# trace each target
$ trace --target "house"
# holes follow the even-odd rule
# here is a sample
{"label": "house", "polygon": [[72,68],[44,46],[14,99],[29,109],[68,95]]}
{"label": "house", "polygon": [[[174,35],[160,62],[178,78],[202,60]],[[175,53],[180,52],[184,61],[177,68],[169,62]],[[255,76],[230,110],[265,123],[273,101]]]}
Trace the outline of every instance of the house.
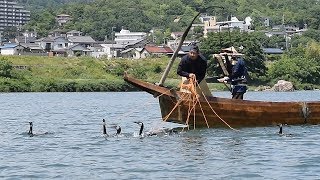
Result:
{"label": "house", "polygon": [[52,31],[51,30],[48,34],[48,37],[66,37],[66,30],[60,29],[56,29]]}
{"label": "house", "polygon": [[[170,47],[171,49],[175,50],[178,46],[180,42],[179,40],[169,40],[166,45]],[[183,42],[182,46],[188,46],[192,44],[193,43],[198,43],[199,41],[186,40],[184,41]]]}
{"label": "house", "polygon": [[144,48],[143,52],[142,53],[147,55],[154,56],[163,56],[161,55],[169,56],[173,54],[173,50],[170,47],[166,46],[162,46],[150,45],[146,45]]}
{"label": "house", "polygon": [[217,21],[215,16],[212,16],[209,20],[205,21],[204,22],[204,37],[206,37],[208,32],[218,32],[228,30],[228,31],[230,30],[231,31],[235,29],[239,29],[242,32],[251,32],[252,30],[250,29],[252,20],[250,17],[246,17],[244,21],[239,21],[238,18],[234,17],[230,17],[232,18],[228,21],[224,21],[218,22]]}
{"label": "house", "polygon": [[11,44],[5,44],[2,46],[0,46],[0,49],[1,55],[20,55],[20,52],[24,50],[22,49],[26,48],[18,44],[14,43],[9,43]]}
{"label": "house", "polygon": [[72,20],[71,16],[67,14],[60,14],[56,16],[56,22],[57,22],[59,26],[61,26],[65,25],[68,21]]}
{"label": "house", "polygon": [[129,30],[123,29],[118,33],[115,33],[115,38],[114,40],[116,44],[121,44],[123,45],[131,43],[135,41],[137,41],[141,40],[146,39],[147,35],[147,33],[143,32],[130,32]]}
{"label": "house", "polygon": [[74,30],[72,30],[66,33],[67,37],[74,36],[82,36],[82,32]]}
{"label": "house", "polygon": [[14,41],[14,42],[18,44],[21,43],[35,43],[36,41],[36,37],[31,37],[23,36],[19,36],[15,38]]}
{"label": "house", "polygon": [[131,50],[134,49],[143,48],[146,44],[146,39],[142,39],[138,40],[132,41],[130,43],[124,44],[99,44],[104,47],[103,48],[105,53],[106,51],[108,58],[119,57],[123,57],[123,53],[121,52],[125,51],[126,54],[127,54],[127,50],[126,52],[125,50],[131,49],[128,52]]}
{"label": "house", "polygon": [[266,31],[264,32],[266,36],[270,37],[273,36],[284,36],[282,37],[297,35],[301,35],[308,30],[307,29],[306,25],[303,29],[301,29],[297,27],[290,26],[278,25],[279,26],[274,26],[271,31]]}
{"label": "house", "polygon": [[181,38],[184,32],[172,32],[170,36],[174,39],[178,39]]}
{"label": "house", "polygon": [[108,55],[106,51],[105,50],[104,46],[103,46],[99,44],[95,44],[93,45],[95,46],[86,48],[89,49],[91,52],[91,56],[97,58],[99,58],[103,56],[107,56]]}
{"label": "house", "polygon": [[26,47],[19,53],[22,55],[33,55],[42,56],[46,56],[48,55],[40,45],[36,43],[20,43],[21,46]]}
{"label": "house", "polygon": [[95,46],[93,45],[97,43],[96,42],[92,37],[88,36],[71,36],[67,37],[67,38],[69,42],[69,45],[73,45],[78,44],[82,45],[84,47],[88,47],[92,46],[90,47]]}
{"label": "house", "polygon": [[137,59],[145,58],[150,55],[147,51],[142,51],[145,49],[143,48],[130,48],[125,50],[121,52],[120,53],[122,58]]}
{"label": "house", "polygon": [[91,52],[93,51],[85,47],[80,44],[74,44],[70,46],[66,51],[66,52],[68,55],[69,56],[83,56],[83,55],[87,56],[91,56]]}
{"label": "house", "polygon": [[26,30],[26,31],[22,33],[24,37],[35,37],[36,39],[37,35],[37,32],[35,31],[30,31]]}
{"label": "house", "polygon": [[47,38],[42,38],[37,40],[36,43],[38,43],[43,50],[48,51],[55,50],[55,51],[68,48],[70,41],[63,37],[45,37]]}

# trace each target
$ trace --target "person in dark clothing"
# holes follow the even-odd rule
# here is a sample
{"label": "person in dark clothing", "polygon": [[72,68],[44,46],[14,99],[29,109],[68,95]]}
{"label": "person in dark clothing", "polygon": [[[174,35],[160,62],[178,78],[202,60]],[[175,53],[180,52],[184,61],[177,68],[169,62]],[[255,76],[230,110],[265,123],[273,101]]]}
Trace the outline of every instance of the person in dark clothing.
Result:
{"label": "person in dark clothing", "polygon": [[[194,45],[193,45],[187,55],[183,56],[178,66],[177,70],[177,74],[183,77],[182,81],[184,81],[181,83],[185,84],[189,83],[188,79],[191,78],[195,78],[201,89],[203,93],[207,96],[212,96],[206,83],[204,79],[206,73],[207,67],[207,61],[205,57],[201,54],[200,55],[198,46]],[[196,91],[199,92],[199,89]]]}
{"label": "person in dark clothing", "polygon": [[234,84],[239,84],[236,82],[240,82],[242,83],[246,82],[246,76],[247,70],[245,64],[245,63],[242,57],[234,57],[233,60],[232,59],[234,66],[233,64],[231,75],[230,73],[229,77],[231,80],[231,84],[236,85]]}
{"label": "person in dark clothing", "polygon": [[235,99],[243,99],[243,94],[246,92],[247,88],[246,84],[247,82],[246,76],[247,74],[247,69],[244,61],[242,57],[232,57],[232,61],[231,64],[227,56],[225,56],[226,60],[226,63],[229,74],[229,75],[230,76],[217,80],[221,82],[225,81],[230,83],[231,85],[232,98]]}

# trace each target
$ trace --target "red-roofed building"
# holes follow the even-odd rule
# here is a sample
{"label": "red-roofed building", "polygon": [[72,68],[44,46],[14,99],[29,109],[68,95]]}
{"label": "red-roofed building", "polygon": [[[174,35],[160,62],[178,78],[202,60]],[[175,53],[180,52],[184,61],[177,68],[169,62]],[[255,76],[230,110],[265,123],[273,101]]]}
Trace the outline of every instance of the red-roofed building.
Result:
{"label": "red-roofed building", "polygon": [[159,56],[164,55],[169,56],[173,54],[173,50],[170,47],[166,46],[162,46],[150,45],[146,45],[144,48],[145,54],[147,54],[151,56]]}

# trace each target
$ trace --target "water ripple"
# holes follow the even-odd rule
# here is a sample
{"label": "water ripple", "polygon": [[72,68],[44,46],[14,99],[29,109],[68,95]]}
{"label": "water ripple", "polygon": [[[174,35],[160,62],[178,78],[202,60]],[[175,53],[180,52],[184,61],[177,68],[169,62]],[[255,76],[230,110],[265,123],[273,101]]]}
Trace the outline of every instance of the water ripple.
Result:
{"label": "water ripple", "polygon": [[[288,135],[278,136],[278,127],[243,128],[238,132],[228,129],[202,129],[192,130],[171,135],[166,134],[162,135],[142,138],[136,135],[140,127],[133,121],[144,121],[146,131],[163,127],[175,127],[170,123],[164,123],[160,121],[160,111],[158,105],[158,101],[147,93],[139,92],[135,93],[0,93],[0,119],[2,123],[0,127],[0,134],[2,138],[0,142],[0,179],[133,179],[259,179],[319,179],[319,172],[320,125],[284,126],[284,132]],[[284,94],[256,92],[248,92],[247,97],[265,99],[280,99],[289,100],[293,98],[308,99],[320,97],[318,91],[310,91],[309,93],[297,92]],[[106,138],[102,135],[102,118],[107,120],[107,130],[110,136]],[[38,136],[30,137],[27,133],[29,126],[28,121],[34,122],[34,131]],[[122,128],[122,136],[113,136],[116,132],[112,126],[119,124]],[[229,96],[226,92],[217,92],[216,95]]]}

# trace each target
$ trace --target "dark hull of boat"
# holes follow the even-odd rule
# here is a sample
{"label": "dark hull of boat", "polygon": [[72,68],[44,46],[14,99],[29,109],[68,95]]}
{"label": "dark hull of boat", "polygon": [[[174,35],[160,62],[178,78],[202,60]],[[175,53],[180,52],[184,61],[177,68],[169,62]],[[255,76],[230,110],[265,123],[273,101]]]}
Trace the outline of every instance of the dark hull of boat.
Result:
{"label": "dark hull of boat", "polygon": [[[163,119],[169,122],[173,122],[183,124],[188,124],[197,127],[227,127],[226,123],[232,127],[246,127],[267,126],[279,124],[279,123],[291,125],[306,124],[320,124],[320,102],[277,102],[255,101],[231,99],[215,97],[207,97],[207,102],[205,98],[200,98],[193,111],[192,104],[195,104],[190,100],[183,100],[178,98],[181,97],[182,93],[174,91],[164,87],[159,86],[129,77],[125,75],[124,80],[140,89],[150,93],[155,96],[159,96],[159,101],[161,112]],[[190,112],[190,106],[192,110]]]}

